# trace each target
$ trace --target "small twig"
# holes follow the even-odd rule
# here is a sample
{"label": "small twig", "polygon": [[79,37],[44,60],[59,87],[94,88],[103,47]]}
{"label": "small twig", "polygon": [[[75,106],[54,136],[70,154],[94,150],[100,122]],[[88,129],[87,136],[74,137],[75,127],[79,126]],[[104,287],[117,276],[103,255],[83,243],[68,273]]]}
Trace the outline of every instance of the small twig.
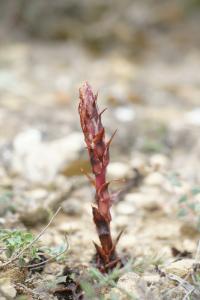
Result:
{"label": "small twig", "polygon": [[192,289],[186,293],[186,294],[183,299],[184,300],[190,300],[189,296],[192,294],[195,289],[195,287],[192,288],[194,289]]}
{"label": "small twig", "polygon": [[[170,280],[174,280],[178,282],[178,285],[174,288],[169,291],[171,292],[179,287],[181,287],[185,289],[184,283],[188,281],[186,281],[191,275],[194,281],[193,274],[194,274],[194,270],[193,272],[190,271],[183,279],[173,274],[168,275],[167,278]],[[198,242],[197,249],[195,257],[195,261],[194,266],[197,265],[200,258],[200,239]],[[185,294],[184,300],[186,300],[188,296],[187,294],[189,293],[189,294],[196,291],[195,287],[194,289],[190,289],[186,295]],[[166,293],[167,294],[170,292]]]}
{"label": "small twig", "polygon": [[195,264],[197,264],[200,258],[200,241],[199,239],[197,249],[195,257]]}
{"label": "small twig", "polygon": [[36,242],[37,242],[47,229],[50,225],[61,209],[61,207],[59,207],[55,213],[51,218],[49,222],[38,235],[34,238],[32,242],[31,242],[26,246],[15,256],[8,261],[0,265],[0,269],[3,268],[16,260],[29,248]]}
{"label": "small twig", "polygon": [[181,286],[186,292],[185,296],[184,296],[183,300],[188,300],[186,299],[190,300],[189,299],[188,297],[192,294],[193,294],[198,297],[199,300],[200,294],[199,290],[196,289],[195,286],[194,286],[188,282],[186,280],[179,277],[173,274],[169,274],[169,279],[171,279],[176,281],[180,284],[178,285]]}
{"label": "small twig", "polygon": [[53,256],[46,260],[39,263],[28,265],[24,266],[24,268],[36,268],[47,263],[48,262],[55,259],[65,253],[69,250],[69,244],[68,240],[67,235],[65,235],[66,243],[66,245],[63,251]]}
{"label": "small twig", "polygon": [[178,282],[180,285],[181,286],[187,291],[190,291],[192,286],[190,283],[189,283],[184,279],[174,274],[168,274],[167,277],[171,280]]}

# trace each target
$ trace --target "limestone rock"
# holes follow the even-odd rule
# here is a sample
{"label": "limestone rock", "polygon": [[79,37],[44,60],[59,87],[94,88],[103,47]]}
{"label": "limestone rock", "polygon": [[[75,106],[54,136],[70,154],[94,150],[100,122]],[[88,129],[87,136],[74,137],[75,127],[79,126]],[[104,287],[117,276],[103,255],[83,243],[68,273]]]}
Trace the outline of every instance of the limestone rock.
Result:
{"label": "limestone rock", "polygon": [[154,186],[162,186],[165,181],[165,179],[162,174],[161,174],[158,172],[154,172],[150,174],[145,178],[145,182],[147,185]]}
{"label": "limestone rock", "polygon": [[1,292],[0,297],[1,295],[1,294],[7,298],[5,299],[15,299],[17,292],[13,284],[8,280],[7,280],[3,282],[0,282],[0,294]]}
{"label": "limestone rock", "polygon": [[155,193],[140,193],[136,192],[134,193],[129,193],[125,195],[124,201],[132,205],[135,209],[140,208],[150,211],[156,210],[160,208],[159,198],[157,194],[156,196]]}
{"label": "limestone rock", "polygon": [[171,273],[180,277],[184,277],[184,276],[188,275],[188,274],[192,269],[195,262],[195,260],[193,259],[185,259],[187,258],[173,262],[169,265],[165,267],[164,271],[167,273]]}
{"label": "limestone rock", "polygon": [[63,138],[49,142],[42,142],[39,133],[33,130],[29,130],[29,131],[19,134],[15,139],[13,143],[14,152],[12,162],[12,171],[23,176],[27,179],[32,182],[37,183],[47,184],[53,182],[53,181],[58,173],[61,172],[65,165],[69,164],[69,163],[78,158],[80,152],[84,147],[83,141],[82,134],[78,132],[74,132]]}
{"label": "limestone rock", "polygon": [[68,215],[78,216],[81,215],[83,211],[82,208],[81,200],[79,199],[74,198],[70,198],[63,202],[62,206],[64,213],[66,213]]}
{"label": "limestone rock", "polygon": [[150,164],[153,168],[155,171],[165,169],[168,163],[168,161],[167,157],[161,154],[157,154],[153,155],[150,159]]}
{"label": "limestone rock", "polygon": [[131,171],[130,168],[130,166],[124,163],[120,162],[113,162],[108,165],[108,177],[111,179],[116,179],[128,177],[126,176],[129,175]]}
{"label": "limestone rock", "polygon": [[136,210],[135,206],[131,203],[125,202],[120,202],[117,206],[116,208],[117,212],[118,213],[124,215],[132,215],[134,214]]}
{"label": "limestone rock", "polygon": [[125,274],[118,280],[117,286],[115,288],[111,289],[110,293],[106,295],[105,300],[110,300],[117,297],[117,299],[122,300],[135,299],[155,299],[152,292],[151,291],[147,286],[146,282],[142,279],[136,273],[132,272],[129,272]]}

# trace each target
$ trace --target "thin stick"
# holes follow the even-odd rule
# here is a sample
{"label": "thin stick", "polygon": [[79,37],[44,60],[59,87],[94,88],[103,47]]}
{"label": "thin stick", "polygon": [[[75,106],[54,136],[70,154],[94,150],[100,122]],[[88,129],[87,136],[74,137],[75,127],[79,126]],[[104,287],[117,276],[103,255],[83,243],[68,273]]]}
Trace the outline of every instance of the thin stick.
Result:
{"label": "thin stick", "polygon": [[189,290],[184,297],[183,300],[190,300],[189,296],[192,294],[195,289],[195,287],[192,288],[194,289]]}
{"label": "thin stick", "polygon": [[55,213],[51,218],[49,222],[43,229],[33,240],[33,241],[26,246],[15,256],[8,261],[0,265],[0,269],[3,268],[13,262],[17,259],[29,248],[36,242],[37,242],[47,229],[50,225],[61,209],[61,207],[59,207]]}
{"label": "thin stick", "polygon": [[195,257],[195,263],[197,264],[200,258],[200,241],[199,239],[197,249]]}
{"label": "thin stick", "polygon": [[65,235],[66,243],[66,245],[63,251],[57,254],[42,262],[34,264],[24,266],[24,268],[36,268],[47,263],[48,262],[55,259],[63,254],[69,250],[69,244],[68,240],[67,235]]}

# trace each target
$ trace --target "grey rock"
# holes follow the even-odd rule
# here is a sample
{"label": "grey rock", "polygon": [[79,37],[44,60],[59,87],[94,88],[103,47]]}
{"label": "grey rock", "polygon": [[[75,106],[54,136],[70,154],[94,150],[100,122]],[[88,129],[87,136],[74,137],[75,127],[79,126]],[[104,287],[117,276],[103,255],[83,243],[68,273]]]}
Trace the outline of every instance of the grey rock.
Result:
{"label": "grey rock", "polygon": [[193,266],[195,262],[195,260],[194,259],[190,259],[187,258],[173,262],[164,268],[164,271],[169,274],[170,273],[171,273],[178,276],[182,278],[189,274],[190,271],[192,271]]}
{"label": "grey rock", "polygon": [[13,143],[14,151],[12,164],[12,168],[13,172],[21,175],[25,178],[32,182],[37,183],[48,184],[53,182],[56,176],[62,169],[65,165],[78,158],[80,152],[84,147],[82,134],[79,132],[74,132],[66,137],[56,140],[49,142],[42,142],[40,137],[38,133],[33,130],[30,130],[24,133],[20,133],[15,139]]}
{"label": "grey rock", "polygon": [[71,215],[77,216],[81,215],[82,211],[82,207],[80,199],[72,198],[69,199],[63,202],[62,206],[63,210],[66,214]]}
{"label": "grey rock", "polygon": [[15,298],[17,294],[17,292],[14,286],[10,281],[11,280],[5,280],[1,282],[0,283],[0,292],[3,293],[1,294],[7,298],[5,299],[15,299]]}

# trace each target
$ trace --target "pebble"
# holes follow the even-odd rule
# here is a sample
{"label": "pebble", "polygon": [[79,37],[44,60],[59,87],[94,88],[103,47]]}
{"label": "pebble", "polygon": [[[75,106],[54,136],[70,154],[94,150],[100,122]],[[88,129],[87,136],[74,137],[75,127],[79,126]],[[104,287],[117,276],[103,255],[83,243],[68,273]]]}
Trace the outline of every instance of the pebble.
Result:
{"label": "pebble", "polygon": [[56,186],[57,191],[53,191],[49,192],[48,190],[40,188],[26,191],[22,194],[17,203],[19,203],[16,208],[17,213],[18,212],[20,220],[26,225],[31,226],[37,225],[39,223],[43,223],[49,220],[50,215],[51,217],[51,212],[55,212],[62,203],[64,201],[68,198],[72,187],[71,182],[65,180],[64,183],[62,181],[62,186]]}
{"label": "pebble", "polygon": [[13,147],[15,152],[22,155],[26,154],[27,152],[31,152],[32,149],[40,144],[42,140],[42,136],[41,132],[33,128],[29,128],[31,129],[28,129],[19,133],[15,138],[13,142]]}
{"label": "pebble", "polygon": [[153,155],[150,159],[150,164],[156,172],[157,171],[162,170],[166,168],[168,164],[168,158],[165,156],[161,154],[157,154]]}
{"label": "pebble", "polygon": [[70,221],[70,222],[66,220],[66,222],[64,223],[62,223],[58,226],[58,230],[62,233],[74,233],[80,230],[80,225],[76,222],[74,222]]}
{"label": "pebble", "polygon": [[5,280],[2,282],[0,282],[0,291],[3,295],[4,297],[5,295],[6,299],[15,299],[16,295],[17,295],[17,291],[16,290],[14,287],[14,285],[9,281],[11,280]]}
{"label": "pebble", "polygon": [[34,199],[36,200],[40,200],[44,199],[48,196],[48,192],[47,190],[42,188],[38,188],[38,189],[31,190],[26,192],[27,199],[28,198]]}
{"label": "pebble", "polygon": [[136,273],[132,272],[129,272],[125,274],[118,280],[116,287],[111,289],[111,291],[105,297],[105,299],[109,300],[110,299],[114,299],[127,300],[131,298],[136,299],[143,299],[144,295],[147,297],[144,299],[155,299],[153,294],[147,286],[147,283],[142,279]]}
{"label": "pebble", "polygon": [[142,277],[148,284],[157,284],[160,280],[160,275],[158,274],[147,274]]}
{"label": "pebble", "polygon": [[[137,284],[140,278],[137,274],[132,272],[129,272],[124,275],[118,280],[117,287],[111,289],[111,290],[105,297],[106,300],[117,299],[124,300],[129,299],[127,295],[127,293],[128,293],[137,298],[138,294],[137,289]],[[123,292],[124,291],[126,292]]]}
{"label": "pebble", "polygon": [[[80,151],[84,149],[84,146],[82,134],[79,132],[74,132],[63,138],[49,142],[42,142],[39,138],[33,137],[28,137],[29,132],[24,136],[20,136],[21,134],[14,139],[13,146],[14,150],[12,164],[12,170],[16,173],[21,175],[25,178],[32,182],[37,183],[48,184],[53,182],[56,175],[60,172],[63,167],[79,157]],[[24,147],[24,143],[29,143],[29,147]],[[33,138],[33,142],[28,142]]]}
{"label": "pebble", "polygon": [[150,238],[160,240],[167,240],[169,241],[173,239],[177,239],[180,235],[180,225],[178,221],[169,220],[168,222],[160,222],[159,226],[157,225],[158,221],[155,220],[157,219],[152,219],[152,221],[147,229],[146,233]]}
{"label": "pebble", "polygon": [[192,238],[198,238],[199,234],[199,230],[198,229],[195,225],[188,222],[186,222],[182,224],[180,228],[181,235],[184,237],[187,237],[191,239]]}
{"label": "pebble", "polygon": [[132,107],[120,106],[121,107],[117,107],[114,112],[115,116],[119,121],[124,122],[130,122],[135,119],[135,112]]}
{"label": "pebble", "polygon": [[149,211],[155,210],[160,208],[159,200],[156,194],[154,193],[145,193],[147,194],[141,193],[129,193],[125,196],[124,200],[127,204],[128,203],[132,204],[135,209],[138,208],[142,208]]}
{"label": "pebble", "polygon": [[184,259],[173,262],[169,265],[164,268],[164,272],[169,273],[171,273],[180,277],[185,277],[193,268],[194,263],[195,265],[195,260],[193,259],[191,259],[187,258],[189,259]]}
{"label": "pebble", "polygon": [[45,195],[47,196],[47,192],[45,190],[39,189],[35,189],[37,190],[32,190],[25,193],[24,194],[24,200],[21,204],[17,209],[19,216],[20,220],[26,225],[28,226],[32,226],[41,222],[45,222],[49,219],[50,213],[50,209],[44,206],[44,202],[46,198]]}
{"label": "pebble", "polygon": [[136,282],[140,279],[139,275],[133,272],[129,272],[125,274],[121,277],[119,279],[117,283],[117,286],[123,289],[126,287],[125,291],[126,290],[133,291],[135,288]]}
{"label": "pebble", "polygon": [[116,208],[117,213],[124,215],[131,215],[135,213],[136,212],[136,208],[135,207],[132,203],[125,202],[122,202],[118,203],[118,204]]}
{"label": "pebble", "polygon": [[200,126],[200,107],[197,108],[189,112],[185,115],[185,119],[187,123],[193,125]]}
{"label": "pebble", "polygon": [[[134,236],[133,232],[127,233],[126,231],[124,234],[123,232],[121,239],[123,239],[122,243],[121,244],[123,247],[123,249],[127,249],[129,251],[134,251],[135,253],[135,245],[137,245],[138,241],[137,237]],[[128,223],[125,224],[128,225]],[[124,229],[123,227],[122,229]]]}
{"label": "pebble", "polygon": [[50,211],[46,208],[42,206],[36,206],[38,207],[30,208],[26,209],[22,211],[19,213],[19,217],[20,219],[23,223],[24,224],[28,226],[33,226],[39,223],[44,223],[48,221],[50,215]]}
{"label": "pebble", "polygon": [[158,172],[154,172],[150,174],[145,178],[145,181],[144,179],[145,184],[153,186],[162,186],[164,184],[165,180],[164,176]]}
{"label": "pebble", "polygon": [[80,216],[82,214],[83,210],[82,204],[80,199],[74,198],[70,198],[63,202],[62,206],[64,213],[68,214],[66,215],[76,216]]}
{"label": "pebble", "polygon": [[117,214],[117,216],[113,218],[113,225],[115,225],[118,230],[124,228],[126,225],[127,227],[127,225],[129,221],[128,217],[125,215],[121,215]]}
{"label": "pebble", "polygon": [[113,162],[108,165],[107,173],[110,180],[112,180],[120,178],[120,179],[123,178],[127,177],[130,173],[131,172],[130,167],[130,166],[124,163],[120,162]]}
{"label": "pebble", "polygon": [[143,175],[146,175],[148,171],[148,168],[146,163],[144,157],[139,157],[137,153],[135,155],[133,152],[132,156],[134,157],[130,160],[130,166],[134,169],[138,170],[139,173]]}

